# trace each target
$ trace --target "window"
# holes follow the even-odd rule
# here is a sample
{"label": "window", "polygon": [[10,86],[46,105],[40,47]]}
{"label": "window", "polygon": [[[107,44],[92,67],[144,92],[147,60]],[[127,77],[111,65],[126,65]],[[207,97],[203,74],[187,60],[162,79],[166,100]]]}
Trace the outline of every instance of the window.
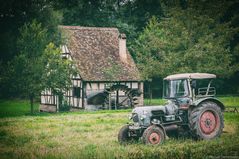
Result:
{"label": "window", "polygon": [[73,97],[75,97],[80,98],[81,92],[81,91],[80,87],[73,87]]}
{"label": "window", "polygon": [[182,79],[180,80],[168,80],[170,81],[166,80],[164,82],[164,97],[167,98],[175,98],[188,96],[189,94],[187,83],[187,80],[186,79]]}

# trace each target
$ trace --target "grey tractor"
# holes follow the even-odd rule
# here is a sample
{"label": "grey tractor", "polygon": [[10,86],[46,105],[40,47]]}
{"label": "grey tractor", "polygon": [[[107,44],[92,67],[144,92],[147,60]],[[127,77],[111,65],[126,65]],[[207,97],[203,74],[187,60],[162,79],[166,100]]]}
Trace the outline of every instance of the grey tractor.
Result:
{"label": "grey tractor", "polygon": [[205,73],[187,73],[183,74],[177,74],[168,76],[164,78],[163,91],[163,97],[168,100],[166,105],[154,106],[143,106],[134,108],[130,117],[131,122],[123,126],[118,133],[118,139],[120,143],[125,143],[141,139],[146,144],[150,144],[155,145],[163,143],[165,140],[166,136],[190,136],[196,139],[204,139],[208,140],[213,139],[221,135],[223,130],[224,125],[223,112],[225,108],[222,102],[215,98],[216,91],[215,87],[212,87],[212,82],[216,77],[217,75]]}

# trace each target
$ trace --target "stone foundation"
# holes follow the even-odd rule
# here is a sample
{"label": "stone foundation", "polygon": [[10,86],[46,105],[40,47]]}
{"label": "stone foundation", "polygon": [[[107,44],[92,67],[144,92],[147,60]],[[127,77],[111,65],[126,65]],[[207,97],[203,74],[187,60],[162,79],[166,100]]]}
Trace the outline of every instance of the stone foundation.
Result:
{"label": "stone foundation", "polygon": [[41,104],[40,107],[40,112],[56,112],[57,110],[55,105],[47,105]]}

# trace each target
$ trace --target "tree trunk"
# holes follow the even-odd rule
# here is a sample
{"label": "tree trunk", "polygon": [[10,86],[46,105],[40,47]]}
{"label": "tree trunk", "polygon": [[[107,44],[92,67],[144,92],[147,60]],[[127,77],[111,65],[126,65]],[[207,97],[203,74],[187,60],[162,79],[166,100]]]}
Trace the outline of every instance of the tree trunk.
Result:
{"label": "tree trunk", "polygon": [[58,101],[58,108],[57,112],[62,109],[63,99],[64,94],[61,92],[59,93],[57,93]]}
{"label": "tree trunk", "polygon": [[150,97],[149,104],[151,104],[152,98],[152,93],[151,82],[149,82],[149,95]]}
{"label": "tree trunk", "polygon": [[109,105],[109,110],[111,110],[111,94],[109,92],[109,104],[108,107]]}
{"label": "tree trunk", "polygon": [[34,110],[33,110],[34,96],[32,95],[30,95],[29,99],[30,97],[30,104],[31,110],[31,114],[33,114]]}

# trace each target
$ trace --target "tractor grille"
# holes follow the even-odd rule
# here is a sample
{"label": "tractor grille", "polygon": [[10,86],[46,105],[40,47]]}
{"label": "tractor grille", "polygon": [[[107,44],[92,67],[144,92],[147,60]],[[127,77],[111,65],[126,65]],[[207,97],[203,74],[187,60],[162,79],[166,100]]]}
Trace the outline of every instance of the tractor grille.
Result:
{"label": "tractor grille", "polygon": [[134,122],[139,122],[139,119],[138,114],[134,113],[132,116],[133,123]]}

